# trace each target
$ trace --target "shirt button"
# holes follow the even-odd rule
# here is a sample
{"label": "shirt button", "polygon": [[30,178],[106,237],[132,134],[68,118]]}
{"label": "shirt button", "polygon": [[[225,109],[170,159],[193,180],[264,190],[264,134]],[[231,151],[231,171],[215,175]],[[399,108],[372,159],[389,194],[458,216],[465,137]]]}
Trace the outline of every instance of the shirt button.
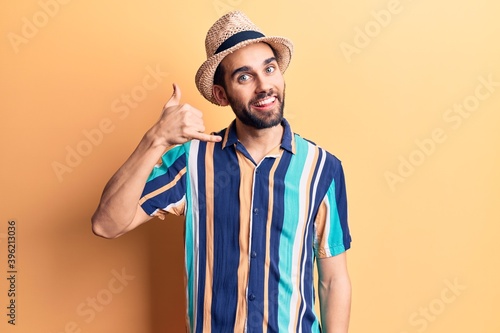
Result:
{"label": "shirt button", "polygon": [[256,297],[255,296],[254,294],[250,294],[249,296],[249,300],[252,301],[254,301]]}
{"label": "shirt button", "polygon": [[258,213],[258,208],[254,208],[253,211],[253,213],[257,215]]}
{"label": "shirt button", "polygon": [[255,251],[252,251],[251,254],[251,258],[256,258],[257,254]]}

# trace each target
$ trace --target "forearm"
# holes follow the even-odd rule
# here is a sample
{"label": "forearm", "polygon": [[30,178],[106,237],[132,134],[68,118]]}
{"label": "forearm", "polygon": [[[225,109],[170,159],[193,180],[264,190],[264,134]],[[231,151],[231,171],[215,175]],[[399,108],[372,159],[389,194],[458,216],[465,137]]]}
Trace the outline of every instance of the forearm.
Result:
{"label": "forearm", "polygon": [[105,187],[98,207],[92,218],[92,227],[95,234],[108,238],[113,238],[118,236],[129,228],[136,215],[139,201],[145,184],[150,173],[154,166],[165,151],[165,147],[156,144],[149,131],[142,139],[137,147],[128,159],[118,170],[109,181]]}
{"label": "forearm", "polygon": [[351,284],[348,275],[345,275],[326,282],[320,282],[319,287],[319,293],[323,333],[347,333],[349,324],[351,301]]}
{"label": "forearm", "polygon": [[92,227],[95,234],[107,238],[114,238],[132,229],[151,218],[138,206],[141,195],[148,177],[156,163],[167,149],[177,144],[182,144],[194,139],[210,142],[218,142],[222,140],[220,136],[203,133],[205,129],[202,118],[202,113],[188,104],[179,104],[181,93],[179,87],[174,84],[174,91],[171,97],[164,107],[160,119],[145,135],[133,153],[124,164],[109,181],[104,190],[98,207],[92,218]]}

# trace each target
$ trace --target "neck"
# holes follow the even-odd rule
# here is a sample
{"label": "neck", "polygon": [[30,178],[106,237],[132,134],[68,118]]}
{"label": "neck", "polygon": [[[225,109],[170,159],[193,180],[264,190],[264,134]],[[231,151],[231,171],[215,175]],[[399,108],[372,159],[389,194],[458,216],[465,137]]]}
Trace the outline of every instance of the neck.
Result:
{"label": "neck", "polygon": [[236,132],[239,140],[245,147],[256,163],[258,164],[270,151],[281,143],[284,130],[283,126],[280,124],[271,128],[261,129],[256,129],[246,125],[237,119],[236,120]]}

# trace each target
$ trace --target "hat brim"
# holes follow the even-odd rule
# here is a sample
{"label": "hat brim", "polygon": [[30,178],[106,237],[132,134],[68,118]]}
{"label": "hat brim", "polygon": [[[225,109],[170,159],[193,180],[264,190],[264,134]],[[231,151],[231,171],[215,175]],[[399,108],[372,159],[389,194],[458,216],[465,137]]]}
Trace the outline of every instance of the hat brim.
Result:
{"label": "hat brim", "polygon": [[251,44],[262,42],[269,44],[273,48],[276,55],[278,65],[282,73],[288,68],[293,51],[293,44],[289,39],[282,37],[270,36],[268,37],[264,37],[246,40],[239,43],[230,48],[212,56],[203,63],[198,70],[195,77],[195,82],[198,89],[205,98],[213,104],[220,105],[213,96],[213,84],[215,71],[224,58],[229,54],[234,52],[239,49]]}

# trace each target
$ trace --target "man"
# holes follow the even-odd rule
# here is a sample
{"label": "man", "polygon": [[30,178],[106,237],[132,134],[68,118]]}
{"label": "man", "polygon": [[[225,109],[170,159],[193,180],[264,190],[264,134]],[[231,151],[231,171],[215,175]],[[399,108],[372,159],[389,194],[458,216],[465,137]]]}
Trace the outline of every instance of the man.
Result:
{"label": "man", "polygon": [[[267,37],[241,12],[232,12],[220,18],[209,30],[206,41],[207,60],[196,73],[196,84],[203,96],[212,103],[223,106],[230,105],[236,117],[230,126],[216,134],[206,134],[201,112],[188,104],[181,104],[181,90],[176,84],[159,120],[145,135],[134,152],[106,185],[99,206],[92,219],[94,234],[108,238],[118,237],[156,216],[162,218],[167,213],[185,216],[185,263],[187,282],[187,327],[191,332],[347,332],[350,312],[351,287],[346,265],[346,251],[350,246],[344,178],[340,161],[323,149],[293,133],[287,121],[283,118],[285,86],[282,74],[290,62],[293,46],[287,38]],[[314,308],[313,264],[317,258],[321,322]]]}

